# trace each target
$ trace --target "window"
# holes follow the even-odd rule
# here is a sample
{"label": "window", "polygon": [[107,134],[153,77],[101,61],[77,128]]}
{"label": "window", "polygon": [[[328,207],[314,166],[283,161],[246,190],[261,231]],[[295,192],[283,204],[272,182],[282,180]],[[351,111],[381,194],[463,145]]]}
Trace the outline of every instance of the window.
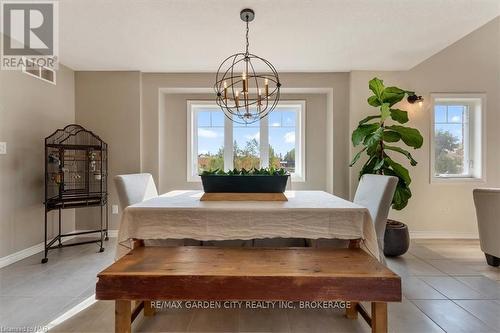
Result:
{"label": "window", "polygon": [[260,131],[261,121],[256,122],[248,125],[235,123],[232,123],[233,131],[233,168],[250,170],[254,168],[261,168],[260,139]]}
{"label": "window", "polygon": [[271,166],[275,168],[283,167],[291,173],[293,181],[305,181],[304,141],[305,101],[281,101],[274,111],[266,117],[252,124],[237,124],[228,119],[215,103],[188,101],[188,164],[187,177],[188,181],[199,181],[199,175],[203,170],[225,169],[223,170],[238,169],[266,168]]}
{"label": "window", "polygon": [[195,115],[194,121],[196,125],[196,145],[193,146],[197,148],[195,152],[196,159],[195,161],[195,169],[197,173],[207,169],[224,169],[224,115],[223,113],[212,108],[201,108],[193,114]]}
{"label": "window", "polygon": [[300,113],[292,108],[283,107],[279,111],[271,113],[269,116],[269,165],[276,168],[281,167],[287,169],[290,173],[294,173],[296,170],[296,159],[295,161],[296,149],[301,146],[297,144],[297,139],[300,138],[299,128],[295,125],[300,122]]}
{"label": "window", "polygon": [[484,96],[468,94],[432,94],[433,103],[431,157],[431,172],[433,180],[444,180],[457,179],[461,180],[472,179],[481,179],[484,174],[483,148],[484,126],[483,116]]}

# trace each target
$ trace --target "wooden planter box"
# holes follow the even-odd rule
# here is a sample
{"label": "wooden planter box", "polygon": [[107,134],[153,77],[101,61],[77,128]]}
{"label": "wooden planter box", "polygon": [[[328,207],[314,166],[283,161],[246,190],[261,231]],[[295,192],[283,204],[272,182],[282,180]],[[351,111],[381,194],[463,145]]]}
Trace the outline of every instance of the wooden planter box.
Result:
{"label": "wooden planter box", "polygon": [[290,175],[282,175],[284,176],[277,175],[273,176],[265,175],[203,175],[201,176],[204,192],[207,193],[284,193],[289,176]]}

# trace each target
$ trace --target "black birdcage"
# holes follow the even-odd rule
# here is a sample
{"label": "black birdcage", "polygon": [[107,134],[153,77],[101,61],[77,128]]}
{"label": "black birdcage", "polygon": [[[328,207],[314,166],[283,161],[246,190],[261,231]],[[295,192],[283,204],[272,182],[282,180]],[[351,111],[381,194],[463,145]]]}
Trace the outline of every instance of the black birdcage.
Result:
{"label": "black birdcage", "polygon": [[[72,124],[56,131],[45,139],[45,251],[42,263],[48,262],[47,255],[49,250],[66,246],[71,246],[90,243],[100,243],[100,253],[104,250],[103,241],[108,239],[107,179],[108,173],[107,144],[101,140],[98,136],[79,125]],[[62,234],[61,210],[65,209],[95,206],[100,207],[100,229]],[[49,242],[47,236],[47,214],[52,210],[58,210],[58,234]],[[100,238],[68,244],[62,244],[62,238],[67,237],[94,233],[100,233]],[[103,223],[103,212],[104,206],[106,211],[105,216],[105,223]]]}

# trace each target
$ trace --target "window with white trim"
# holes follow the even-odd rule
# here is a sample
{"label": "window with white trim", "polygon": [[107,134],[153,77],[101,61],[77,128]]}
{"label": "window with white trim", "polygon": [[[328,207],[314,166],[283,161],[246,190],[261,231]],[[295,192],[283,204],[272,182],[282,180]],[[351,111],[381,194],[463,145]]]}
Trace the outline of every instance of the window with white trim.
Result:
{"label": "window with white trim", "polygon": [[188,101],[188,118],[187,181],[200,181],[199,174],[205,170],[224,169],[222,170],[264,168],[271,167],[278,168],[283,167],[291,173],[293,181],[305,181],[305,134],[305,101],[281,101],[273,111],[266,117],[252,124],[241,124],[235,123],[228,119],[215,103],[206,101]]}
{"label": "window with white trim", "polygon": [[473,179],[482,179],[484,172],[484,156],[483,151],[484,123],[483,118],[484,96],[475,94],[432,94],[433,105],[432,126],[431,159],[431,173],[434,180],[445,180],[456,179],[460,180]]}

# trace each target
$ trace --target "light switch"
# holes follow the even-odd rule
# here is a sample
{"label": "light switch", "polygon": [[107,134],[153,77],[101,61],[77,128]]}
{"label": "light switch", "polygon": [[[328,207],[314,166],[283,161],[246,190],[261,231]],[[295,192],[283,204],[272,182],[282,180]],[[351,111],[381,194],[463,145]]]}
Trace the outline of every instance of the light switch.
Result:
{"label": "light switch", "polygon": [[119,210],[118,207],[118,205],[112,205],[112,214],[118,214]]}
{"label": "light switch", "polygon": [[7,143],[5,142],[0,142],[0,154],[7,154]]}

